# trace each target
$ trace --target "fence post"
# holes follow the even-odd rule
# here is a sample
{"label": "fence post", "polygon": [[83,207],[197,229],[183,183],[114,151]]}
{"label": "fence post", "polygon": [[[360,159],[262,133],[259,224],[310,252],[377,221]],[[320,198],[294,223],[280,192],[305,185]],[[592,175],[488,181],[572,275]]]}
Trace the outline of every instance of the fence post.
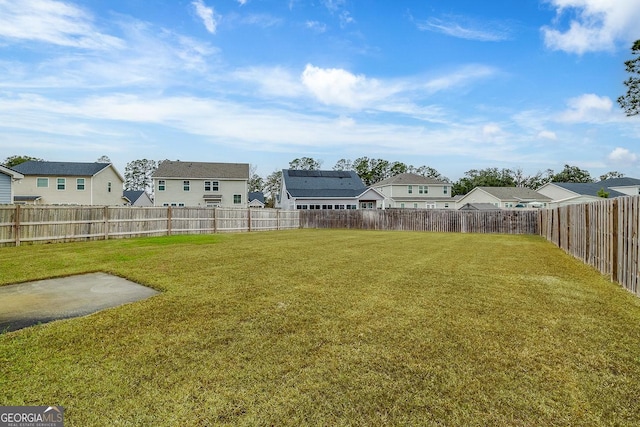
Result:
{"label": "fence post", "polygon": [[218,233],[217,232],[217,222],[218,217],[217,212],[218,214],[218,208],[216,207],[214,207],[214,213],[213,211],[214,216],[213,220],[214,230],[214,234]]}
{"label": "fence post", "polygon": [[20,238],[21,228],[20,224],[21,218],[21,207],[20,205],[16,205],[15,212],[14,230],[15,238],[15,242],[16,246],[20,246]]}
{"label": "fence post", "polygon": [[104,236],[105,240],[109,240],[109,215],[108,206],[104,206],[103,210],[104,228]]}
{"label": "fence post", "polygon": [[172,208],[173,207],[169,206],[167,208],[167,235],[170,236],[171,236],[172,232]]}
{"label": "fence post", "polygon": [[617,282],[618,280],[618,261],[619,257],[618,238],[618,226],[619,222],[618,215],[619,209],[618,200],[614,199],[612,202],[612,244],[612,281]]}
{"label": "fence post", "polygon": [[589,205],[585,203],[584,207],[585,215],[585,250],[584,259],[587,264],[591,263],[590,262],[590,238],[591,240],[590,226]]}
{"label": "fence post", "polygon": [[247,208],[248,227],[248,232],[250,232],[252,231],[251,226],[251,208]]}

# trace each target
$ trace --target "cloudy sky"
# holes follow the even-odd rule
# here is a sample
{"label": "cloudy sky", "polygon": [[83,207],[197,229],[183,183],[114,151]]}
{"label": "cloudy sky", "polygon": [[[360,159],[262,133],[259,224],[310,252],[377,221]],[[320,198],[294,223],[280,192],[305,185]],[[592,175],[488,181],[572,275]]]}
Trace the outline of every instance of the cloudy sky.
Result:
{"label": "cloudy sky", "polygon": [[324,169],[331,169],[338,160],[365,156],[433,167],[455,181],[469,169],[492,167],[521,168],[528,174],[575,164],[597,176],[613,169],[640,178],[640,117],[626,117],[615,100],[626,91],[624,61],[632,58],[630,50],[633,41],[640,38],[640,2],[636,0],[394,0],[0,0],[0,160],[17,153],[58,161],[93,161],[106,154],[122,173],[127,162],[140,158],[251,163],[262,176],[286,167],[291,159],[306,156],[322,160]]}

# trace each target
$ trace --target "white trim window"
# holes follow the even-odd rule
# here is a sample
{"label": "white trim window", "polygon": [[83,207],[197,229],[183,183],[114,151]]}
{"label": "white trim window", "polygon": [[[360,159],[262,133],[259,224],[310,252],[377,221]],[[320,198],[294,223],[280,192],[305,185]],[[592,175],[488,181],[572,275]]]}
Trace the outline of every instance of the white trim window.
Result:
{"label": "white trim window", "polygon": [[77,178],[76,181],[76,189],[79,191],[84,191],[85,189],[85,178]]}
{"label": "white trim window", "polygon": [[57,190],[63,191],[66,190],[66,178],[58,178],[56,179],[57,185]]}
{"label": "white trim window", "polygon": [[48,188],[49,186],[49,178],[45,177],[38,177],[37,180],[37,187],[40,188]]}

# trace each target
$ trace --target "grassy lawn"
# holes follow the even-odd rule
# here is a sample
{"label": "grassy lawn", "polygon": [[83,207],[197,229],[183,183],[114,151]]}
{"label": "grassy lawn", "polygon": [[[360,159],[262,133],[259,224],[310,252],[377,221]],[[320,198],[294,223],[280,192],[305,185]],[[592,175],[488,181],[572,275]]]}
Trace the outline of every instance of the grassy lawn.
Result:
{"label": "grassy lawn", "polygon": [[183,426],[210,425],[455,425],[463,426],[598,425],[640,425],[640,300],[538,237],[523,236],[312,230],[158,238],[0,248],[0,284],[97,271],[116,274],[164,292],[157,297],[76,319],[60,321],[0,335],[0,405],[63,405],[68,426],[133,425]]}

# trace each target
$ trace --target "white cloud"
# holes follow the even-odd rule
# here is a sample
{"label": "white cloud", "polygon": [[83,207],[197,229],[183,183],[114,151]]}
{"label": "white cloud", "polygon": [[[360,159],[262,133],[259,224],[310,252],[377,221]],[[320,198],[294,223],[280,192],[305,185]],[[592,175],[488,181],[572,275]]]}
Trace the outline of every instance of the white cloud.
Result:
{"label": "white cloud", "polygon": [[494,68],[478,64],[473,64],[464,66],[454,71],[447,73],[441,77],[435,78],[428,81],[425,85],[426,89],[431,92],[435,92],[467,84],[478,79],[492,76],[496,74],[496,70]]}
{"label": "white cloud", "polygon": [[636,154],[625,148],[617,147],[608,155],[608,159],[612,162],[616,164],[623,165],[630,165],[637,162],[638,158]]}
{"label": "white cloud", "polygon": [[542,130],[544,131],[540,131],[537,135],[537,137],[541,139],[552,140],[554,141],[557,140],[557,136],[555,132],[546,130]]}
{"label": "white cloud", "polygon": [[240,5],[243,6],[247,3],[248,0],[237,0]]}
{"label": "white cloud", "polygon": [[510,32],[506,25],[496,22],[492,22],[480,24],[469,19],[456,16],[445,19],[435,18],[430,18],[424,21],[416,21],[417,28],[422,31],[429,31],[436,32],[458,38],[481,41],[500,41],[510,39]]}
{"label": "white cloud", "polygon": [[196,13],[201,19],[206,28],[209,33],[215,34],[217,27],[218,22],[218,18],[215,13],[213,7],[207,7],[203,0],[194,0],[191,4],[195,9]]}
{"label": "white cloud", "polygon": [[35,41],[64,46],[87,49],[105,49],[120,48],[124,45],[123,41],[116,37],[102,33],[95,27],[92,16],[87,12],[70,3],[52,0],[0,0],[0,37],[12,39]]}
{"label": "white cloud", "polygon": [[394,91],[384,88],[380,81],[374,79],[370,79],[362,75],[355,75],[343,69],[324,69],[308,64],[302,74],[301,78],[304,85],[320,102],[329,105],[336,105],[351,108],[361,108],[373,101],[384,98],[390,94]]}
{"label": "white cloud", "polygon": [[636,0],[545,0],[558,11],[554,25],[542,27],[546,46],[551,49],[580,54],[593,51],[614,50],[618,41],[626,43],[635,40],[638,34],[637,27],[640,20],[640,3]]}
{"label": "white cloud", "polygon": [[305,24],[306,28],[307,28],[314,31],[318,33],[322,33],[326,32],[327,26],[326,28],[326,24],[316,21],[307,21]]}
{"label": "white cloud", "polygon": [[559,115],[559,120],[563,122],[569,122],[574,123],[585,122],[592,123],[608,121],[611,117],[613,103],[610,98],[603,96],[601,97],[594,94],[586,94],[579,97],[573,98],[567,102],[569,109]]}

